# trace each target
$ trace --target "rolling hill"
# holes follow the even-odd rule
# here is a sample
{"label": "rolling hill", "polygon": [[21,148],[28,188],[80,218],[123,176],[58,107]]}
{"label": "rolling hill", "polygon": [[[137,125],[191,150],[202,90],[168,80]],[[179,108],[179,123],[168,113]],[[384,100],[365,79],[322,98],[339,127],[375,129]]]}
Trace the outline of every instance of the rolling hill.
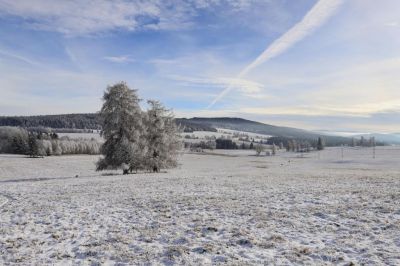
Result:
{"label": "rolling hill", "polygon": [[253,121],[240,118],[232,117],[204,118],[197,117],[187,119],[179,119],[179,121],[190,121],[190,123],[216,128],[221,128],[255,133],[273,136],[285,139],[291,139],[304,140],[312,142],[317,140],[321,136],[325,141],[328,146],[334,146],[344,144],[351,144],[351,139],[345,137],[324,135],[309,131],[295,128],[287,127],[276,126]]}
{"label": "rolling hill", "polygon": [[[209,118],[196,117],[192,118],[176,118],[176,122],[185,132],[200,131],[216,131],[216,128],[222,128],[255,133],[269,135],[281,138],[314,141],[319,137],[323,137],[327,145],[332,146],[343,144],[349,144],[351,140],[349,138],[337,136],[331,136],[320,134],[310,131],[295,128],[275,126],[245,119],[233,117],[223,117]],[[0,126],[16,126],[28,128],[35,127],[46,127],[56,129],[101,129],[99,115],[92,113],[87,114],[72,114],[52,115],[28,116],[0,117]]]}

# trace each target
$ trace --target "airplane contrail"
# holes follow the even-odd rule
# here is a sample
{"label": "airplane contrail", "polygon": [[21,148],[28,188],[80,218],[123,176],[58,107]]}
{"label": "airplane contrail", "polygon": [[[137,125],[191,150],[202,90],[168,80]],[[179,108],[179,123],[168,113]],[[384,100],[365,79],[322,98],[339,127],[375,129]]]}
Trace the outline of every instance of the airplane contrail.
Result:
{"label": "airplane contrail", "polygon": [[[327,21],[334,13],[344,0],[320,0],[310,9],[300,22],[295,25],[271,44],[252,62],[248,65],[238,74],[237,78],[242,78],[252,70],[263,63],[281,54],[303,39]],[[211,108],[216,103],[221,99],[229,92],[233,89],[232,84],[227,87],[208,105],[207,109]]]}
{"label": "airplane contrail", "polygon": [[40,66],[40,64],[34,61],[22,56],[6,51],[0,49],[0,55],[2,55],[16,59],[20,61],[22,61],[29,64],[33,66]]}

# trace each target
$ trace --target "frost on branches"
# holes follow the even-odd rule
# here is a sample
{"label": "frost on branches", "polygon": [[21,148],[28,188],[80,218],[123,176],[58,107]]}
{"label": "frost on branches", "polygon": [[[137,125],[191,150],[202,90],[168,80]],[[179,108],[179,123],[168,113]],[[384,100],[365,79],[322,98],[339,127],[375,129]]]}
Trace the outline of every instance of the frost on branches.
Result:
{"label": "frost on branches", "polygon": [[156,172],[163,168],[172,168],[177,166],[177,160],[178,150],[182,147],[177,133],[177,129],[172,112],[164,107],[160,102],[152,100],[148,101],[149,109],[145,116],[146,128],[147,151],[145,160],[146,162],[146,168],[151,171]]}
{"label": "frost on branches", "polygon": [[169,168],[176,167],[178,150],[181,147],[176,128],[172,112],[168,110],[158,101],[148,101],[150,107],[147,112],[143,112],[139,105],[140,100],[136,90],[131,90],[124,82],[108,87],[103,97],[104,103],[100,113],[102,120],[104,143],[101,148],[101,152],[104,156],[97,162],[97,170],[116,169],[122,169],[124,174],[134,171],[143,170],[147,170],[157,172],[163,168]]}

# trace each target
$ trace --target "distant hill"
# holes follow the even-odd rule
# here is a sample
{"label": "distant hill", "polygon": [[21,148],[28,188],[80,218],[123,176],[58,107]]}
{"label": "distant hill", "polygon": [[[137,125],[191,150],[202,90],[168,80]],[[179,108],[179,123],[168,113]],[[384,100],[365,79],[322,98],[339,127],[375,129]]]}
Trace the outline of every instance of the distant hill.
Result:
{"label": "distant hill", "polygon": [[205,124],[217,128],[222,128],[235,130],[242,131],[252,132],[262,134],[275,136],[279,136],[291,138],[299,137],[306,138],[310,137],[314,138],[322,135],[317,134],[312,132],[300,129],[285,127],[276,126],[253,121],[240,118],[231,117],[209,118],[205,118],[195,117],[188,120],[196,124]]}
{"label": "distant hill", "polygon": [[325,141],[328,146],[334,146],[342,144],[351,144],[351,139],[345,137],[324,135],[309,131],[295,128],[287,127],[276,126],[253,121],[240,118],[230,117],[209,118],[193,117],[195,118],[184,119],[194,124],[203,125],[216,128],[221,128],[242,131],[250,132],[278,137],[284,139],[291,139],[304,140],[312,142],[317,140],[321,136]]}
{"label": "distant hill", "polygon": [[[90,129],[96,130],[101,128],[99,115],[95,113],[84,113],[82,114],[71,114],[49,115],[27,116],[0,116],[0,126],[12,126],[28,128],[32,128],[43,127],[57,129]],[[193,123],[189,120],[176,118],[176,123],[181,126],[184,130],[188,132],[199,131],[217,131],[216,129],[200,123]]]}
{"label": "distant hill", "polygon": [[26,128],[37,127],[59,128],[72,129],[100,129],[99,116],[94,113],[84,113],[82,114],[72,114],[50,115],[28,116],[0,116],[0,126],[17,126]]}
{"label": "distant hill", "polygon": [[[176,122],[185,132],[200,131],[216,131],[216,128],[221,128],[255,133],[269,135],[284,139],[294,139],[312,141],[316,141],[320,136],[324,139],[327,145],[332,146],[343,144],[350,144],[351,140],[349,138],[337,136],[330,136],[300,129],[285,127],[281,127],[262,123],[239,118],[230,117],[208,118],[195,117],[193,118],[177,118]],[[89,113],[87,114],[71,114],[53,115],[31,116],[0,117],[0,126],[17,126],[29,128],[30,127],[40,127],[78,129],[99,129],[101,128],[98,114]]]}
{"label": "distant hill", "polygon": [[175,121],[178,126],[185,132],[202,131],[208,131],[217,132],[217,130],[216,128],[204,123],[198,123],[194,122],[190,119],[182,118],[176,118]]}

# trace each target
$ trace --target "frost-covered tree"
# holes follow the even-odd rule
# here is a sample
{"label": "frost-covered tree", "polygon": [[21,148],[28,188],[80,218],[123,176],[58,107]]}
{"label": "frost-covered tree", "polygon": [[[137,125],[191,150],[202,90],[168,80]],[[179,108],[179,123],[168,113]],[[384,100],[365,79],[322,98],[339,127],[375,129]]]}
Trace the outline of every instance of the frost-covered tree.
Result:
{"label": "frost-covered tree", "polygon": [[376,145],[375,137],[370,137],[369,142],[369,146],[371,147],[375,147]]}
{"label": "frost-covered tree", "polygon": [[264,146],[261,144],[259,143],[255,145],[255,150],[258,157],[261,153],[262,152],[264,151]]}
{"label": "frost-covered tree", "polygon": [[293,145],[291,140],[289,139],[287,142],[286,151],[288,151],[288,152],[292,150]]}
{"label": "frost-covered tree", "polygon": [[13,137],[12,142],[12,151],[17,154],[25,154],[27,153],[29,149],[28,142],[28,138],[27,134],[25,137],[23,134],[17,134]]}
{"label": "frost-covered tree", "polygon": [[114,169],[122,169],[126,175],[130,169],[140,168],[140,164],[143,160],[143,142],[142,138],[144,129],[142,121],[142,112],[139,105],[140,100],[135,90],[130,89],[126,83],[122,82],[108,87],[103,97],[104,103],[100,112],[100,115],[103,129],[102,134],[105,140],[101,148],[101,152],[104,156],[97,162],[97,170]]}
{"label": "frost-covered tree", "polygon": [[254,149],[254,147],[253,140],[250,144],[249,149]]}
{"label": "frost-covered tree", "polygon": [[[38,145],[38,155],[42,157],[46,156],[47,155],[46,146],[44,145],[44,141],[46,141],[42,139],[38,139],[37,143]],[[40,135],[39,133],[38,138]]]}
{"label": "frost-covered tree", "polygon": [[276,151],[277,149],[275,144],[273,143],[271,151],[272,153],[272,155],[276,155]]}
{"label": "frost-covered tree", "polygon": [[159,101],[149,100],[148,102],[149,106],[149,110],[147,111],[145,119],[146,123],[146,134],[145,136],[147,147],[145,166],[148,170],[155,172],[159,172],[160,169],[165,168],[172,168],[177,166],[177,160],[178,152],[181,147],[181,143],[176,125],[174,122],[174,117],[172,112],[164,107]]}
{"label": "frost-covered tree", "polygon": [[38,140],[35,134],[34,133],[30,133],[28,139],[28,155],[31,157],[38,157],[39,155],[39,147]]}
{"label": "frost-covered tree", "polygon": [[42,142],[43,150],[40,152],[45,153],[46,156],[51,156],[53,154],[52,145],[51,141],[49,140],[42,140]]}
{"label": "frost-covered tree", "polygon": [[357,146],[356,139],[353,137],[351,141],[351,147],[356,147]]}
{"label": "frost-covered tree", "polygon": [[58,140],[52,140],[52,149],[53,155],[61,155],[62,153],[62,149],[61,151],[60,145]]}
{"label": "frost-covered tree", "polygon": [[365,145],[366,147],[366,138],[365,140],[364,136],[361,136],[360,142],[360,146],[364,147]]}

